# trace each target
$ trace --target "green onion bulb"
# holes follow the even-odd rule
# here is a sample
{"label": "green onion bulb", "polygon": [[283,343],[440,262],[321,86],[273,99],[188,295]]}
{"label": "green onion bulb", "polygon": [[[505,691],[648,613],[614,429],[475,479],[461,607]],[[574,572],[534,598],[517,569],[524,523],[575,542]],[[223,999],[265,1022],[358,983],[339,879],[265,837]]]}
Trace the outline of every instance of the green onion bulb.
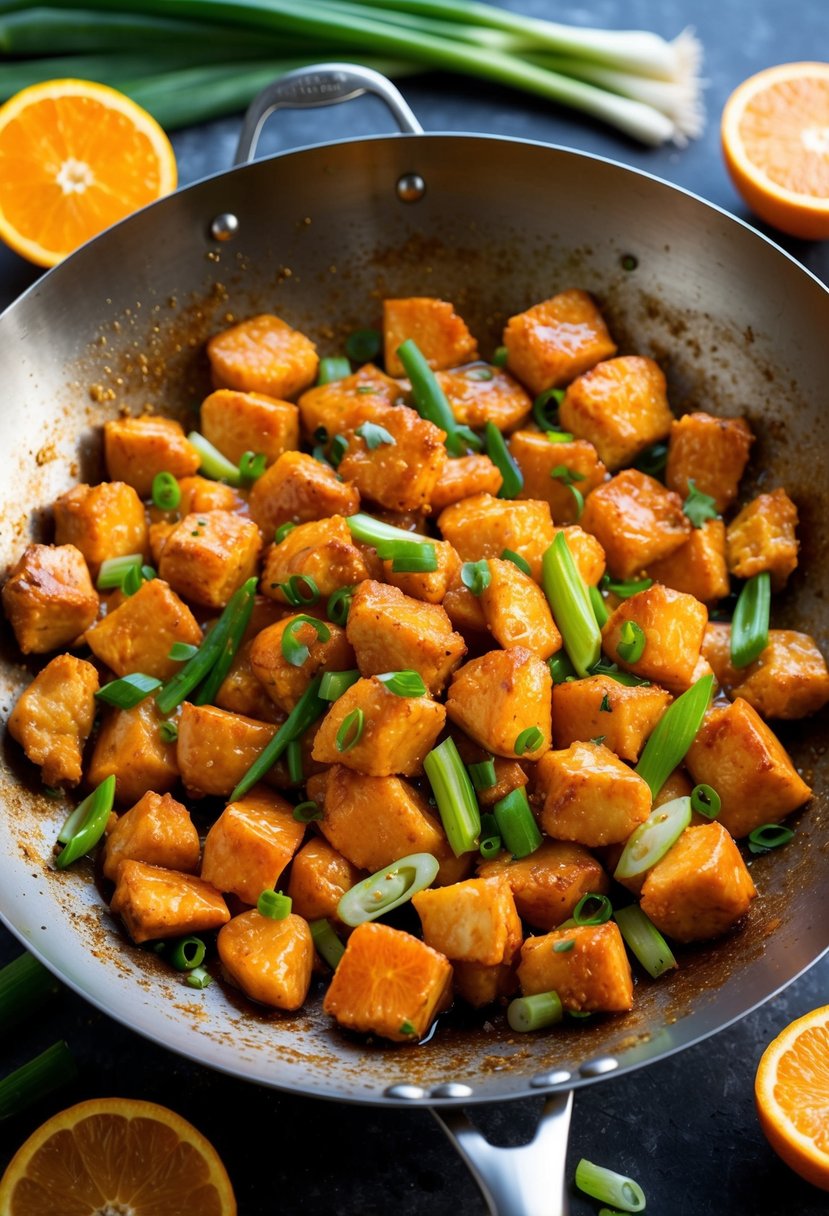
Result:
{"label": "green onion bulb", "polygon": [[358,883],[343,894],[338,904],[337,915],[344,924],[354,927],[367,921],[372,921],[410,900],[413,895],[431,885],[438,873],[440,862],[430,853],[416,853],[402,858]]}

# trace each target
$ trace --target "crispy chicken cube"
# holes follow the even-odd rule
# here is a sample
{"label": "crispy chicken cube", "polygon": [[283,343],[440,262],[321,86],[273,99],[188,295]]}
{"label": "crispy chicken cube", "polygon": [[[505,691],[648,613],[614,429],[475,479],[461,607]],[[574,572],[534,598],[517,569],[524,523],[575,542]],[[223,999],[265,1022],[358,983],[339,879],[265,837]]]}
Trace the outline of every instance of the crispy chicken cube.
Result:
{"label": "crispy chicken cube", "polygon": [[306,999],[311,983],[315,951],[310,929],[305,918],[292,913],[280,921],[261,915],[255,908],[236,916],[220,930],[217,940],[217,949],[223,966],[232,981],[251,999],[282,1010],[291,1011],[299,1009]]}
{"label": "crispy chicken cube", "polygon": [[341,480],[333,469],[305,453],[297,451],[285,451],[253,486],[250,495],[250,514],[269,539],[273,530],[285,523],[304,523],[325,519],[332,515],[348,516],[359,511],[360,499],[357,489],[351,482]]}
{"label": "crispy chicken cube", "polygon": [[235,894],[245,903],[255,905],[264,890],[275,887],[282,873],[301,844],[306,826],[293,818],[293,806],[279,795],[260,786],[241,799],[228,805],[209,830],[205,841],[201,875],[218,890]]}
{"label": "crispy chicken cube", "polygon": [[[731,689],[734,694],[747,701],[765,719],[797,719],[816,712],[829,700],[829,674],[826,662],[812,637],[803,633],[787,630],[769,630],[769,645],[752,664],[736,673],[739,679]],[[730,639],[730,626],[724,626],[728,631]]]}
{"label": "crispy chicken cube", "polygon": [[220,510],[186,515],[166,540],[159,564],[159,574],[184,598],[209,607],[224,607],[237,589],[256,572],[261,543],[259,531],[255,523],[236,514]]}
{"label": "crispy chicken cube", "polygon": [[590,893],[608,893],[610,886],[608,876],[594,856],[580,844],[546,839],[530,856],[513,860],[507,853],[478,865],[478,874],[482,879],[501,874],[509,882],[519,916],[533,927],[548,932],[568,919],[583,896]]}
{"label": "crispy chicken cube", "polygon": [[722,806],[718,821],[737,839],[766,823],[778,821],[804,803],[811,795],[811,790],[795,769],[789,756],[776,736],[747,701],[738,696],[730,706],[715,705],[710,709],[684,761],[695,782],[712,786],[720,795]]}
{"label": "crispy chicken cube", "polygon": [[[551,932],[543,936],[528,937],[522,948],[518,976],[522,991],[526,996],[555,990],[567,1010],[578,1012],[625,1012],[633,1007],[633,977],[621,933],[614,921],[595,926],[576,926]],[[554,950],[557,944],[573,942],[572,948],[559,951]]]}
{"label": "crispy chicken cube", "polygon": [[[329,631],[329,639],[323,642],[303,614],[292,615],[260,632],[251,644],[250,659],[252,671],[270,699],[286,713],[290,713],[315,677],[325,671],[340,671],[353,669],[355,665],[354,653],[343,629],[332,623],[323,626]],[[283,652],[283,640],[288,629],[294,641],[307,647],[308,655],[299,666],[290,662]]]}
{"label": "crispy chicken cube", "polygon": [[390,510],[399,512],[427,510],[435,487],[448,460],[445,444],[446,433],[410,408],[401,405],[377,414],[374,423],[365,425],[380,425],[393,442],[369,440],[362,435],[363,427],[345,432],[348,446],[337,471],[347,481],[353,481],[362,497]]}
{"label": "crispy chicken cube", "polygon": [[213,336],[206,345],[214,387],[218,389],[226,388],[262,394],[282,400],[292,398],[312,383],[317,373],[318,359],[314,343],[276,316],[263,314],[251,318]]}
{"label": "crispy chicken cube", "polygon": [[560,417],[563,428],[579,438],[589,440],[596,448],[602,461],[612,472],[629,464],[646,448],[669,435],[673,419],[667,398],[665,375],[652,359],[639,356],[622,356],[601,362],[570,384],[560,407]]}
{"label": "crispy chicken cube", "polygon": [[597,539],[578,525],[569,525],[562,528],[555,527],[553,535],[563,532],[574,563],[584,582],[589,586],[597,586],[605,573],[606,563],[604,550]]}
{"label": "crispy chicken cube", "polygon": [[549,504],[553,522],[564,524],[575,523],[580,514],[580,509],[568,483],[571,478],[574,486],[584,498],[607,479],[607,469],[600,459],[593,444],[582,439],[565,442],[550,443],[545,433],[534,431],[517,431],[510,437],[509,448],[524,478],[524,483],[519,498],[545,501]]}
{"label": "crispy chicken cube", "polygon": [[642,748],[671,701],[671,693],[654,685],[628,687],[608,676],[597,675],[554,685],[552,694],[554,742],[557,748],[565,749],[574,743],[601,740],[604,745],[621,759],[634,763],[638,760]]}
{"label": "crispy chicken cube", "polygon": [[196,475],[180,478],[178,483],[181,495],[177,511],[178,518],[194,513],[202,513],[206,511],[219,510],[241,513],[246,513],[247,504],[238,490],[231,486],[196,474]]}
{"label": "crispy chicken cube", "polygon": [[339,899],[364,876],[361,871],[324,839],[313,836],[297,853],[293,859],[287,893],[291,899],[294,912],[310,921],[321,918],[336,919]]}
{"label": "crispy chicken cube", "polygon": [[476,1009],[511,997],[517,990],[518,982],[514,963],[489,965],[456,961],[453,965],[455,994]]}
{"label": "crispy chicken cube", "polygon": [[116,779],[115,799],[121,804],[134,805],[148,790],[163,794],[174,787],[179,778],[175,743],[166,743],[159,732],[163,717],[158,713],[153,697],[148,697],[130,710],[111,709],[105,714],[97,734],[87,773],[88,784],[94,788],[108,776],[114,774]]}
{"label": "crispy chicken cube", "polygon": [[481,493],[445,508],[438,518],[438,526],[444,538],[452,544],[463,562],[501,556],[504,549],[509,549],[523,557],[530,566],[533,579],[540,581],[542,556],[554,539],[554,531],[548,502],[534,500],[500,500],[489,494]]}
{"label": "crispy chicken cube", "polygon": [[231,918],[221,894],[207,882],[195,876],[134,860],[124,860],[119,868],[115,891],[111,903],[112,912],[121,917],[129,934],[137,944],[151,940],[181,936],[211,930],[223,925]]}
{"label": "crispy chicken cube", "polygon": [[605,551],[608,569],[614,577],[624,579],[633,577],[650,565],[671,553],[689,538],[692,528],[691,522],[684,513],[682,500],[651,477],[630,467],[593,491],[588,498],[580,521],[583,528],[597,538]]}
{"label": "crispy chicken cube", "polygon": [[723,513],[736,499],[740,480],[744,471],[754,437],[747,423],[741,418],[731,419],[716,417],[701,411],[687,414],[672,422],[666,472],[666,485],[684,498],[689,494],[691,480],[697,490],[713,498],[718,511]]}
{"label": "crispy chicken cube", "polygon": [[355,428],[365,421],[373,420],[376,414],[401,400],[402,391],[398,382],[369,363],[344,378],[310,388],[299,399],[298,404],[303,431],[308,438],[312,437],[322,428],[330,436]]}
{"label": "crispy chicken cube", "polygon": [[124,861],[139,861],[166,869],[191,873],[198,869],[201,852],[199,835],[186,807],[167,793],[161,795],[149,790],[132,808],[120,816],[106,838],[103,856],[103,874],[115,882]]}
{"label": "crispy chicken cube", "polygon": [[436,513],[453,504],[477,494],[497,495],[503,484],[502,474],[488,456],[481,454],[472,454],[447,461],[431,494],[431,511]]}
{"label": "crispy chicken cube", "polygon": [[480,363],[437,373],[436,378],[446,396],[457,423],[476,429],[484,427],[488,420],[503,432],[510,432],[526,422],[533,404],[532,399],[523,387],[506,372],[499,368]]}
{"label": "crispy chicken cube", "polygon": [[652,800],[648,784],[601,743],[577,742],[565,750],[550,751],[540,760],[536,774],[536,791],[545,798],[539,821],[545,832],[555,839],[573,841],[592,848],[625,840],[651,813]]}
{"label": "crispy chicken cube", "polygon": [[503,875],[470,879],[448,886],[423,890],[412,896],[412,902],[422,922],[424,942],[450,959],[492,965],[511,961],[523,938],[520,921],[509,884]]}
{"label": "crispy chicken cube", "polygon": [[434,1019],[451,1001],[452,967],[446,958],[412,935],[379,923],[366,922],[358,926],[349,937],[345,952],[336,969],[323,1001],[323,1008],[344,1028],[365,1033],[374,1033],[396,1042],[416,1042],[425,1036]]}
{"label": "crispy chicken cube", "polygon": [[[668,685],[689,686],[699,660],[708,617],[706,607],[691,595],[655,583],[650,587],[620,602],[602,629],[603,647],[606,653],[623,668],[647,679]],[[640,658],[633,662],[624,659],[618,651],[624,627],[628,621],[638,625],[645,635],[645,646]]]}
{"label": "crispy chicken cube", "polygon": [[97,617],[99,598],[92,584],[83,554],[72,544],[50,546],[38,544],[30,544],[12,570],[3,587],[2,594],[3,609],[13,628],[18,645],[23,654],[44,653],[73,643]]}
{"label": "crispy chicken cube", "polygon": [[198,706],[185,702],[182,706],[178,727],[176,750],[177,763],[186,789],[193,795],[228,795],[264,749],[276,732],[277,727],[271,723],[258,721],[208,705]]}
{"label": "crispy chicken cube", "polygon": [[600,361],[614,355],[617,349],[598,309],[589,294],[580,290],[566,290],[509,319],[503,335],[503,341],[508,353],[507,367],[534,395],[569,382]]}
{"label": "crispy chicken cube", "polygon": [[727,527],[726,538],[726,554],[729,571],[738,577],[747,579],[766,570],[770,573],[772,591],[780,591],[797,565],[798,543],[796,535],[798,520],[797,507],[781,487],[769,493],[760,495],[743,508]]}
{"label": "crispy chicken cube", "polygon": [[150,498],[154,477],[161,472],[167,472],[177,478],[188,476],[197,472],[200,461],[198,454],[188,441],[180,423],[172,419],[149,415],[142,417],[127,417],[109,420],[104,423],[104,447],[107,472],[111,482],[123,482],[133,487],[141,499]]}
{"label": "crispy chicken cube", "polygon": [[[530,760],[538,759],[549,748],[551,739],[551,676],[546,663],[525,648],[516,646],[506,650],[493,650],[468,662],[456,672],[449,689],[446,705],[448,716],[477,743],[488,751],[504,757],[515,758],[521,755]],[[531,728],[537,728],[543,737],[537,747],[519,752],[514,748],[520,736]]]}
{"label": "crispy chicken cube", "polygon": [[90,663],[67,654],[55,657],[37,674],[18,699],[8,719],[8,732],[22,747],[29,760],[41,767],[43,783],[50,786],[77,785],[81,779],[83,747],[92,729],[95,713],[95,693],[99,687],[98,673]]}
{"label": "crispy chicken cube", "polygon": [[55,540],[57,545],[74,545],[85,558],[91,574],[95,578],[103,560],[131,554],[148,552],[148,537],[144,506],[134,488],[123,482],[104,482],[94,486],[79,484],[60,496],[54,504]]}
{"label": "crispy chicken cube", "polygon": [[139,590],[87,631],[86,640],[94,654],[120,677],[136,671],[167,681],[180,667],[180,663],[169,659],[169,651],[176,642],[198,645],[202,642],[202,632],[193,614],[163,579],[155,578],[142,584]]}
{"label": "crispy chicken cube", "polygon": [[272,465],[282,453],[299,447],[299,411],[295,404],[256,392],[244,392],[231,389],[218,389],[203,400],[200,410],[201,428],[204,437],[233,463],[238,465],[245,452],[264,453],[268,465]]}
{"label": "crispy chicken cube", "polygon": [[326,519],[300,524],[279,543],[267,549],[260,590],[266,595],[282,603],[288,602],[280,587],[294,575],[303,575],[314,580],[321,597],[327,598],[341,587],[357,584],[366,579],[369,573],[365,558],[353,541],[347,523],[342,516],[334,515]]}
{"label": "crispy chicken cube", "polygon": [[394,572],[392,560],[382,561],[382,579],[402,591],[406,596],[432,604],[441,604],[448,588],[460,571],[461,562],[453,547],[446,541],[433,541],[438,568],[431,572]]}
{"label": "crispy chicken cube", "polygon": [[503,647],[522,646],[545,660],[562,648],[562,638],[554,620],[546,597],[538,584],[509,560],[489,559],[487,565],[490,575],[490,581],[479,597],[488,629],[497,643]]}
{"label": "crispy chicken cube", "polygon": [[392,376],[405,376],[405,370],[396,350],[405,341],[412,338],[432,369],[441,370],[458,366],[477,358],[477,344],[461,317],[456,313],[451,303],[436,298],[413,297],[401,299],[386,299],[383,303],[383,329],[386,372]]}
{"label": "crispy chicken cube", "polygon": [[649,566],[646,571],[647,576],[679,592],[684,592],[707,604],[729,595],[730,586],[725,556],[726,538],[725,524],[720,519],[707,519],[701,527],[692,529],[689,539],[667,556]]}
{"label": "crispy chicken cube", "polygon": [[348,640],[353,648],[361,675],[368,676],[394,671],[413,670],[419,673],[430,692],[435,694],[441,691],[452,672],[458,667],[467,649],[463,639],[453,628],[443,607],[411,598],[396,588],[367,579],[360,584],[351,601],[346,628]]}
{"label": "crispy chicken cube", "polygon": [[648,871],[642,888],[641,907],[656,927],[667,936],[684,943],[715,938],[725,933],[747,912],[757,890],[733,838],[720,822],[714,821],[687,828],[664,857]]}
{"label": "crispy chicken cube", "polygon": [[[371,776],[413,775],[420,771],[424,758],[434,744],[445,723],[446,711],[443,706],[427,697],[400,697],[391,692],[376,678],[358,680],[332,706],[323,720],[316,737],[312,754],[314,759],[325,764],[340,764]],[[357,709],[363,712],[363,732],[356,743],[349,747],[350,731],[342,741],[346,749],[341,752],[337,745],[337,736],[347,717]]]}

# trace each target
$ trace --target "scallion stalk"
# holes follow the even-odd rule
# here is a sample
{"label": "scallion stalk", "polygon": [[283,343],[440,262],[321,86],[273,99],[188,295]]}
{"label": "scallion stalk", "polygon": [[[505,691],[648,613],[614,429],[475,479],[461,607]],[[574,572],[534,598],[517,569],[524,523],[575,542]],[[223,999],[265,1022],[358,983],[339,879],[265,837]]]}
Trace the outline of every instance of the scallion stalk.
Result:
{"label": "scallion stalk", "polygon": [[479,809],[472,784],[451,735],[441,744],[428,753],[424,761],[424,768],[434,794],[446,836],[456,857],[478,849],[481,825]]}
{"label": "scallion stalk", "polygon": [[583,1193],[600,1202],[609,1203],[627,1213],[637,1213],[643,1211],[646,1205],[645,1196],[640,1186],[634,1180],[603,1167],[594,1164],[582,1158],[577,1165],[575,1176],[576,1185]]}
{"label": "scallion stalk", "polygon": [[427,690],[424,681],[418,672],[410,670],[382,673],[376,677],[388,690],[398,697],[409,698],[422,697],[427,695]]}
{"label": "scallion stalk", "polygon": [[90,795],[86,797],[66,820],[58,837],[58,842],[65,845],[55,860],[58,869],[65,869],[75,861],[92,850],[103,835],[113,806],[116,783],[115,775],[110,775],[103,780]]}
{"label": "scallion stalk", "polygon": [[322,358],[319,363],[317,381],[318,387],[344,379],[352,373],[351,364],[347,358],[338,356]]}
{"label": "scallion stalk", "polygon": [[31,954],[25,953],[0,969],[0,1033],[4,1034],[13,1026],[24,1020],[60,991],[60,984],[51,973]]}
{"label": "scallion stalk", "polygon": [[57,1089],[75,1080],[78,1071],[74,1058],[65,1042],[61,1041],[54,1044],[39,1055],[8,1075],[0,1081],[0,1121],[18,1114]]}
{"label": "scallion stalk", "polygon": [[650,786],[652,797],[656,798],[670,773],[681,763],[694,740],[703,720],[712,695],[714,678],[712,673],[701,678],[669,706],[648,739],[635,770]]}
{"label": "scallion stalk", "polygon": [[286,720],[237,784],[230,796],[229,801],[234,802],[244,796],[272,767],[284,752],[289,743],[300,738],[311,725],[329,708],[329,704],[320,698],[319,693],[322,676],[318,675],[311,682]]}
{"label": "scallion stalk", "polygon": [[686,796],[681,796],[652,810],[647,819],[636,828],[628,839],[618,861],[614,874],[617,880],[630,879],[645,873],[665,856],[691,822],[691,799]]}
{"label": "scallion stalk", "polygon": [[492,810],[504,848],[517,859],[527,856],[536,851],[542,842],[542,836],[531,810],[524,787],[518,787],[493,805]]}
{"label": "scallion stalk", "polygon": [[614,912],[614,918],[627,946],[652,978],[657,978],[665,972],[677,966],[675,957],[665,939],[638,905],[634,904]]}
{"label": "scallion stalk", "polygon": [[126,710],[133,708],[142,702],[148,696],[161,686],[161,680],[142,673],[133,673],[105,684],[94,693],[95,698],[119,709]]}
{"label": "scallion stalk", "polygon": [[165,955],[166,958],[174,969],[180,971],[190,971],[201,966],[206,956],[206,945],[200,937],[190,936],[178,940]]}
{"label": "scallion stalk", "polygon": [[300,740],[293,740],[288,745],[286,751],[286,761],[288,772],[288,777],[289,783],[293,786],[297,786],[302,784],[304,780],[304,768],[302,746]]}
{"label": "scallion stalk", "polygon": [[562,635],[564,646],[577,674],[583,678],[590,674],[590,668],[599,660],[601,652],[601,635],[586,586],[576,566],[563,531],[557,533],[553,542],[544,553],[542,563],[542,582],[557,625]]}
{"label": "scallion stalk", "polygon": [[137,553],[104,560],[101,564],[96,582],[97,589],[102,591],[107,590],[121,589],[123,583],[129,572],[133,569],[140,572],[143,560],[142,554]]}
{"label": "scallion stalk", "polygon": [[486,760],[468,765],[468,771],[475,791],[482,791],[494,787],[497,782],[497,778],[493,756]]}
{"label": "scallion stalk", "polygon": [[463,456],[463,444],[455,434],[457,423],[446,396],[429,364],[413,339],[407,339],[397,348],[397,353],[411,383],[413,399],[418,413],[423,417],[444,431],[446,435],[445,445],[450,454],[456,456]]}
{"label": "scallion stalk", "polygon": [[325,702],[334,702],[355,683],[361,678],[358,670],[350,670],[339,672],[324,672],[319,691],[319,697]]}
{"label": "scallion stalk", "polygon": [[613,911],[610,899],[604,894],[592,892],[588,892],[580,898],[573,911],[572,918],[576,926],[597,926],[605,923],[611,918]]}
{"label": "scallion stalk", "polygon": [[199,432],[193,431],[187,435],[188,441],[197,453],[200,459],[199,471],[209,478],[223,481],[232,486],[237,487],[241,486],[241,475],[238,467],[223,454]]}
{"label": "scallion stalk", "polygon": [[333,928],[329,920],[325,918],[311,921],[309,925],[316,950],[328,965],[335,970],[344,953],[345,948]]}
{"label": "scallion stalk", "polygon": [[770,610],[770,574],[766,571],[748,578],[740,592],[731,622],[730,649],[732,666],[738,669],[747,666],[760,656],[768,645]]}
{"label": "scallion stalk", "polygon": [[487,454],[492,462],[498,469],[502,477],[502,484],[497,496],[502,499],[513,499],[517,497],[523,488],[524,482],[523,474],[508,448],[501,430],[489,419],[484,430],[486,450]]}
{"label": "scallion stalk", "polygon": [[597,586],[591,585],[587,587],[592,609],[598,626],[600,630],[604,627],[610,615],[600,591]]}
{"label": "scallion stalk", "polygon": [[344,893],[337,906],[337,916],[344,924],[354,927],[388,913],[411,899],[413,895],[431,885],[439,870],[439,861],[430,853],[417,853],[403,857],[364,879]]}
{"label": "scallion stalk", "polygon": [[152,483],[151,494],[153,505],[160,510],[167,512],[176,510],[181,500],[181,491],[177,481],[172,472],[162,471],[155,475]]}
{"label": "scallion stalk", "polygon": [[265,918],[275,920],[284,920],[291,914],[292,904],[291,898],[281,892],[271,889],[266,889],[260,895],[257,902],[257,911]]}
{"label": "scallion stalk", "polygon": [[507,1018],[510,1028],[519,1033],[523,1033],[546,1028],[560,1022],[563,1017],[563,1009],[561,1001],[556,992],[552,991],[513,999],[507,1007]]}
{"label": "scallion stalk", "polygon": [[297,668],[302,667],[310,655],[309,646],[297,638],[297,631],[304,626],[311,628],[315,631],[317,640],[323,644],[329,641],[331,636],[330,631],[326,624],[318,619],[304,614],[299,614],[287,625],[282,634],[281,641],[281,650],[282,656],[288,664]]}

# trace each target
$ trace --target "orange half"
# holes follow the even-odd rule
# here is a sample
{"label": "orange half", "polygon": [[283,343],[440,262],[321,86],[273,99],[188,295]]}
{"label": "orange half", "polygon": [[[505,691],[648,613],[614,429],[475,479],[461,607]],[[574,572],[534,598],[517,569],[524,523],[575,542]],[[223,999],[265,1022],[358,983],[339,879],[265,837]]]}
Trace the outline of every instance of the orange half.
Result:
{"label": "orange half", "polygon": [[52,266],[98,232],[176,188],[177,174],[174,152],[162,128],[147,112],[116,90],[98,83],[69,79],[59,79],[36,84],[19,92],[0,108],[0,238],[20,255],[41,266]]}

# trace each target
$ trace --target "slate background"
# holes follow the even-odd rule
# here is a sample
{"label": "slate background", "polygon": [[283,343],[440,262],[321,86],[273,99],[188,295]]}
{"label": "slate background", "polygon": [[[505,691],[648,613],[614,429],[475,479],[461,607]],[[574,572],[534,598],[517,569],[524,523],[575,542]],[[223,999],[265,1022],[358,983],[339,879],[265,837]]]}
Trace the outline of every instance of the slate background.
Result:
{"label": "slate background", "polygon": [[[4,1073],[65,1036],[82,1067],[78,1083],[0,1127],[0,1170],[39,1121],[73,1101],[100,1095],[142,1096],[171,1106],[202,1128],[221,1153],[236,1187],[241,1216],[304,1212],[305,1216],[379,1216],[393,1210],[396,1216],[478,1216],[486,1211],[479,1192],[428,1113],[348,1107],[266,1091],[209,1071],[156,1048],[66,991],[42,1014],[0,1046],[0,1072]],[[814,1216],[829,1211],[829,1196],[800,1181],[774,1156],[761,1135],[752,1106],[753,1076],[763,1048],[789,1021],[829,1000],[829,958],[825,957],[785,992],[713,1039],[631,1075],[590,1087],[576,1097],[567,1176],[582,1155],[630,1174],[643,1184],[652,1216]],[[820,0],[605,0],[588,0],[566,7],[539,0],[509,0],[509,6],[530,14],[595,26],[651,29],[671,38],[690,23],[704,42],[708,126],[704,137],[685,149],[645,149],[591,121],[504,89],[432,74],[403,83],[404,92],[426,130],[481,132],[538,139],[600,153],[685,186],[745,219],[752,219],[730,185],[720,156],[718,122],[726,96],[743,78],[770,64],[829,57],[829,4]],[[381,104],[366,99],[325,111],[285,112],[267,128],[262,153],[387,129]],[[229,118],[174,135],[182,186],[230,165],[239,122]],[[531,1134],[539,1103],[530,1100],[488,1109],[481,1120],[495,1141],[519,1142]],[[0,307],[5,307],[35,279],[37,271],[7,250],[0,249]],[[821,278],[829,283],[829,244],[805,243],[770,234]],[[0,926],[0,965],[19,954],[18,942]],[[573,1194],[572,1216],[586,1216],[599,1206]]]}

